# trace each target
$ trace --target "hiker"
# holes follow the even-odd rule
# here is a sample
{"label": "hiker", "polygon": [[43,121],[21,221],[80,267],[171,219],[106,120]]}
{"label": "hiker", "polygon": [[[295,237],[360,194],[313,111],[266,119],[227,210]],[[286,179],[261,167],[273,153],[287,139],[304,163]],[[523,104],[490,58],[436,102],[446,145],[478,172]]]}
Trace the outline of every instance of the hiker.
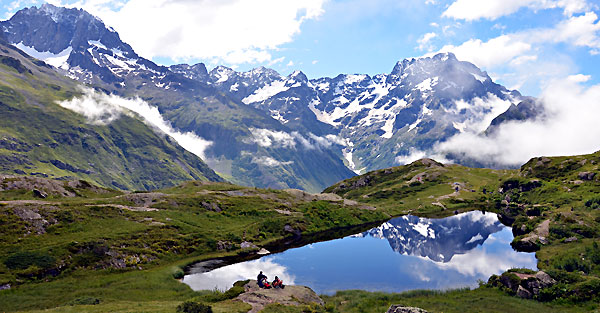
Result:
{"label": "hiker", "polygon": [[279,288],[284,289],[285,286],[283,284],[282,280],[281,280],[276,276],[275,275],[275,279],[271,284],[273,288]]}
{"label": "hiker", "polygon": [[271,288],[267,280],[267,276],[263,274],[263,273],[261,270],[257,277],[257,283],[260,288]]}

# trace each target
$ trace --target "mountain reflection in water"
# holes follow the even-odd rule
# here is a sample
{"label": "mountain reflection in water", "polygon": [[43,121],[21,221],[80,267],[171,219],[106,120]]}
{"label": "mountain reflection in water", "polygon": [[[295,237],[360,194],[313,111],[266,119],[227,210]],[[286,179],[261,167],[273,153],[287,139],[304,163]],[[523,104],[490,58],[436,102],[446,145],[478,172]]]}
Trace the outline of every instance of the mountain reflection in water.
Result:
{"label": "mountain reflection in water", "polygon": [[498,274],[510,268],[521,267],[536,269],[535,254],[515,252],[510,245],[513,237],[510,229],[499,222],[495,214],[474,211],[442,219],[430,219],[407,216],[396,218],[366,232],[340,239],[317,243],[266,256],[259,259],[226,266],[207,272],[186,275],[182,281],[196,290],[217,288],[223,290],[229,288],[237,280],[254,279],[261,269],[272,280],[276,274],[287,283],[310,286],[318,293],[333,294],[336,290],[351,289],[394,292],[415,289],[442,289],[477,286],[477,280],[485,280],[493,274]]}

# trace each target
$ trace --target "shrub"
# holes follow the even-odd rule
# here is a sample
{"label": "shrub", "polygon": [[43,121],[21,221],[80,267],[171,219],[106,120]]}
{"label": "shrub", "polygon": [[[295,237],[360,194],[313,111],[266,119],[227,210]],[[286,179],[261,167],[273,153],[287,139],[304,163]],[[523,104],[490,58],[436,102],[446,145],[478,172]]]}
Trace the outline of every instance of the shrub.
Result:
{"label": "shrub", "polygon": [[42,269],[47,269],[53,267],[56,261],[55,258],[47,254],[34,252],[18,252],[9,256],[3,263],[10,269],[26,269],[31,266],[36,266]]}
{"label": "shrub", "polygon": [[421,182],[419,181],[414,181],[410,183],[409,186],[412,187],[420,186],[421,184]]}
{"label": "shrub", "polygon": [[224,300],[227,299],[231,299],[235,298],[241,294],[245,292],[245,291],[244,287],[240,286],[234,286],[225,292],[223,295]]}
{"label": "shrub", "polygon": [[172,275],[174,279],[183,279],[183,278],[185,275],[183,271],[184,270],[179,269],[175,271]]}
{"label": "shrub", "polygon": [[550,226],[549,231],[554,237],[558,239],[571,237],[573,234],[569,228],[563,225],[558,225],[554,224]]}
{"label": "shrub", "polygon": [[590,208],[592,209],[596,209],[600,208],[600,197],[597,196],[589,199],[585,202],[585,206]]}
{"label": "shrub", "polygon": [[250,281],[246,280],[244,281],[239,281],[235,283],[233,287],[224,292],[222,292],[216,289],[200,297],[199,300],[204,302],[213,303],[227,300],[235,298],[239,295],[245,292],[244,285]]}
{"label": "shrub", "polygon": [[597,265],[600,265],[600,249],[597,242],[593,242],[592,248],[588,247],[586,249],[586,257],[593,263]]}
{"label": "shrub", "polygon": [[539,293],[538,298],[540,301],[551,301],[556,299],[565,297],[569,292],[569,289],[566,284],[560,283],[559,283],[550,287],[541,289]]}
{"label": "shrub", "polygon": [[211,313],[213,312],[211,306],[206,305],[201,303],[190,301],[186,301],[181,304],[177,307],[176,312],[181,313]]}
{"label": "shrub", "polygon": [[101,301],[100,299],[93,297],[86,296],[84,297],[80,297],[73,300],[69,302],[69,305],[96,305],[100,303]]}
{"label": "shrub", "polygon": [[580,284],[575,287],[575,293],[577,297],[576,300],[579,301],[587,301],[596,298],[600,295],[600,279],[593,278]]}
{"label": "shrub", "polygon": [[553,278],[559,282],[568,284],[573,283],[580,281],[581,281],[581,277],[579,274],[575,273],[571,273],[563,270],[557,269],[547,269],[546,272]]}
{"label": "shrub", "polygon": [[552,263],[555,268],[564,270],[568,272],[581,271],[588,273],[590,270],[590,266],[585,262],[578,257],[574,256],[564,256],[562,257],[553,259]]}

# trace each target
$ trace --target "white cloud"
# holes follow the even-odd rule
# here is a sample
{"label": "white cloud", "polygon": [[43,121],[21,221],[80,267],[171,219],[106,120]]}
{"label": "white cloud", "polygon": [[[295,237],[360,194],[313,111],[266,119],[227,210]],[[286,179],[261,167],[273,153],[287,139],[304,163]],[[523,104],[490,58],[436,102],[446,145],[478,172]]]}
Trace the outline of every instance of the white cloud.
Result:
{"label": "white cloud", "polygon": [[300,27],[304,21],[317,18],[323,13],[324,0],[205,0],[201,1],[179,0],[129,0],[117,6],[107,4],[107,0],[82,0],[68,6],[81,7],[98,16],[118,31],[124,41],[129,43],[143,56],[149,58],[164,56],[180,60],[186,60],[196,58],[220,61],[236,64],[248,62],[263,62],[271,60],[271,51],[277,50],[280,45],[291,42],[294,36],[300,33]]}
{"label": "white cloud", "polygon": [[284,61],[285,59],[285,57],[281,57],[276,59],[275,59],[269,62],[268,65],[268,66],[272,66],[278,63],[280,63]]}
{"label": "white cloud", "polygon": [[[463,254],[455,254],[450,261],[445,263],[441,262],[436,262],[433,264],[442,269],[453,269],[464,275],[473,276],[479,276],[488,277],[494,274],[499,274],[513,267],[517,264],[521,267],[536,269],[536,260],[531,254],[519,253],[515,251],[508,251],[504,250],[498,251],[494,249],[485,249],[480,246]],[[493,234],[487,239],[493,242],[492,238],[495,238],[499,234]]]}
{"label": "white cloud", "polygon": [[295,163],[292,161],[283,161],[285,162],[280,161],[268,156],[264,156],[260,157],[253,157],[251,161],[251,163],[253,163],[261,165],[268,167],[276,167],[285,165],[289,165]]}
{"label": "white cloud", "polygon": [[430,32],[425,34],[419,39],[417,41],[419,44],[418,49],[421,50],[425,50],[429,51],[433,50],[433,47],[430,42],[433,38],[437,37],[437,34],[434,32]]}
{"label": "white cloud", "polygon": [[600,38],[598,34],[600,31],[600,21],[598,21],[598,16],[593,12],[588,12],[583,15],[570,17],[570,18],[560,23],[553,29],[549,31],[547,30],[535,31],[534,34],[533,40],[539,41],[560,42],[569,43],[578,46],[593,48],[600,48]]}
{"label": "white cloud", "polygon": [[255,279],[258,272],[263,271],[269,275],[269,280],[271,280],[276,276],[283,280],[284,284],[292,286],[295,282],[295,276],[283,265],[276,263],[274,257],[265,257],[260,259],[251,261],[244,262],[226,266],[207,272],[189,275],[186,275],[183,280],[184,283],[189,285],[193,290],[213,290],[216,288],[223,291],[231,288],[234,282],[247,279]]}
{"label": "white cloud", "polygon": [[574,74],[576,75],[571,75],[567,77],[568,80],[572,82],[578,83],[582,82],[586,82],[590,80],[592,76],[588,75],[580,74]]}
{"label": "white cloud", "polygon": [[[528,29],[495,37],[485,41],[478,39],[471,39],[459,45],[446,45],[437,52],[452,52],[461,60],[470,62],[490,72],[493,79],[500,79],[501,83],[512,88],[536,88],[535,93],[539,92],[550,80],[568,76],[577,70],[571,55],[560,53],[560,49],[556,48],[556,44],[563,44],[578,47],[588,48],[591,55],[600,49],[600,21],[595,12],[588,12],[582,15],[567,17],[552,27],[546,28]],[[434,54],[430,52],[427,56]]]}
{"label": "white cloud", "polygon": [[250,133],[251,131],[251,136],[248,140],[248,142],[256,143],[260,146],[264,147],[268,147],[275,146],[273,147],[295,148],[296,144],[294,137],[290,134],[286,132],[280,131],[275,131],[267,129],[249,128]]}
{"label": "white cloud", "polygon": [[515,40],[514,36],[502,35],[501,36],[493,38],[485,42],[479,39],[471,39],[458,46],[448,45],[444,46],[439,52],[452,52],[461,60],[469,61],[480,67],[492,67],[505,64],[516,57],[520,56],[532,49],[532,44],[519,40]]}
{"label": "white cloud", "polygon": [[118,118],[123,113],[129,114],[128,111],[134,112],[138,114],[146,124],[163,134],[169,135],[174,139],[185,149],[203,159],[205,159],[205,151],[212,143],[191,132],[182,133],[173,129],[169,122],[165,121],[157,108],[150,105],[139,98],[132,99],[128,99],[113,95],[108,95],[97,92],[90,88],[85,88],[83,96],[60,102],[59,105],[63,107],[83,115],[87,118],[90,123],[100,125],[104,125],[110,123]]}
{"label": "white cloud", "polygon": [[526,162],[532,157],[543,156],[577,155],[591,153],[600,149],[600,124],[596,121],[600,113],[600,84],[586,88],[576,83],[571,79],[564,79],[551,82],[540,97],[545,113],[544,117],[535,120],[506,122],[502,124],[489,136],[484,136],[474,132],[467,132],[459,134],[442,143],[438,144],[430,151],[413,151],[412,156],[402,157],[408,160],[416,156],[420,157],[429,156],[443,161],[443,156],[450,154],[463,158],[468,158],[478,161],[487,166],[519,166]]}
{"label": "white cloud", "polygon": [[482,19],[494,20],[500,17],[512,14],[525,6],[533,10],[559,8],[563,9],[564,14],[569,16],[575,13],[583,12],[589,8],[589,6],[586,0],[487,0],[483,1],[479,0],[455,0],[441,16],[457,19],[461,19],[471,21]]}
{"label": "white cloud", "polygon": [[277,131],[266,129],[250,128],[251,136],[245,139],[245,143],[255,143],[263,147],[267,147],[295,149],[298,143],[303,148],[308,150],[319,149],[322,147],[327,148],[335,144],[337,145],[346,146],[346,142],[341,138],[335,135],[330,134],[325,136],[318,136],[309,132],[306,137],[298,132],[294,131],[290,133],[283,131]]}
{"label": "white cloud", "polygon": [[3,8],[6,10],[4,18],[8,20],[9,19],[14,15],[15,11],[16,10],[24,6],[30,5],[37,4],[37,0],[15,0],[9,2],[5,4],[3,4]]}
{"label": "white cloud", "polygon": [[[408,155],[404,155],[398,156],[395,159],[396,163],[403,165],[404,164],[408,164],[423,158],[427,157],[431,157],[431,155],[424,151],[421,151],[415,148],[411,147]],[[439,155],[437,159],[439,162]]]}

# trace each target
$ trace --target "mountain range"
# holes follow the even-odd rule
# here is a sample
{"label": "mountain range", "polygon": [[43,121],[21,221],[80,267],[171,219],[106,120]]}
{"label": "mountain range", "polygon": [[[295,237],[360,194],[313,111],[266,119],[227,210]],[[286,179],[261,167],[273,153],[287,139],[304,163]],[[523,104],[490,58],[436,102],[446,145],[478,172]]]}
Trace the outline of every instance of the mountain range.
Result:
{"label": "mountain range", "polygon": [[[16,47],[56,68],[62,74],[87,85],[126,98],[138,97],[159,110],[160,114],[178,131],[193,133],[210,142],[204,151],[205,162],[227,180],[244,185],[274,188],[295,188],[316,192],[338,181],[363,172],[397,165],[414,150],[424,150],[456,134],[466,131],[484,132],[494,118],[498,121],[520,115],[520,103],[528,99],[518,92],[494,83],[488,74],[470,63],[459,61],[451,52],[397,62],[390,73],[371,76],[341,74],[333,78],[310,79],[299,70],[285,77],[272,69],[261,67],[245,72],[238,72],[220,65],[209,71],[204,64],[161,66],[138,55],[131,46],[121,40],[118,33],[98,18],[80,9],[68,9],[46,4],[19,11],[7,21],[0,22],[0,27],[8,41]],[[511,107],[508,117],[497,118]]]}
{"label": "mountain range", "polygon": [[394,251],[401,254],[426,257],[435,262],[449,262],[455,254],[463,254],[482,244],[492,234],[502,230],[502,225],[493,213],[483,214],[479,212],[470,212],[464,215],[458,215],[444,219],[431,219],[408,215],[392,219],[378,227],[357,235],[362,237],[369,236],[387,240]]}
{"label": "mountain range", "polygon": [[0,128],[0,169],[1,173],[68,179],[80,178],[105,186],[121,189],[153,189],[171,186],[186,180],[217,181],[223,180],[199,158],[181,147],[170,137],[156,131],[133,114],[123,114],[109,124],[91,124],[84,117],[61,106],[61,101],[83,96],[80,84],[59,74],[50,66],[29,56],[6,42],[4,38],[0,38],[0,110],[2,117]]}

